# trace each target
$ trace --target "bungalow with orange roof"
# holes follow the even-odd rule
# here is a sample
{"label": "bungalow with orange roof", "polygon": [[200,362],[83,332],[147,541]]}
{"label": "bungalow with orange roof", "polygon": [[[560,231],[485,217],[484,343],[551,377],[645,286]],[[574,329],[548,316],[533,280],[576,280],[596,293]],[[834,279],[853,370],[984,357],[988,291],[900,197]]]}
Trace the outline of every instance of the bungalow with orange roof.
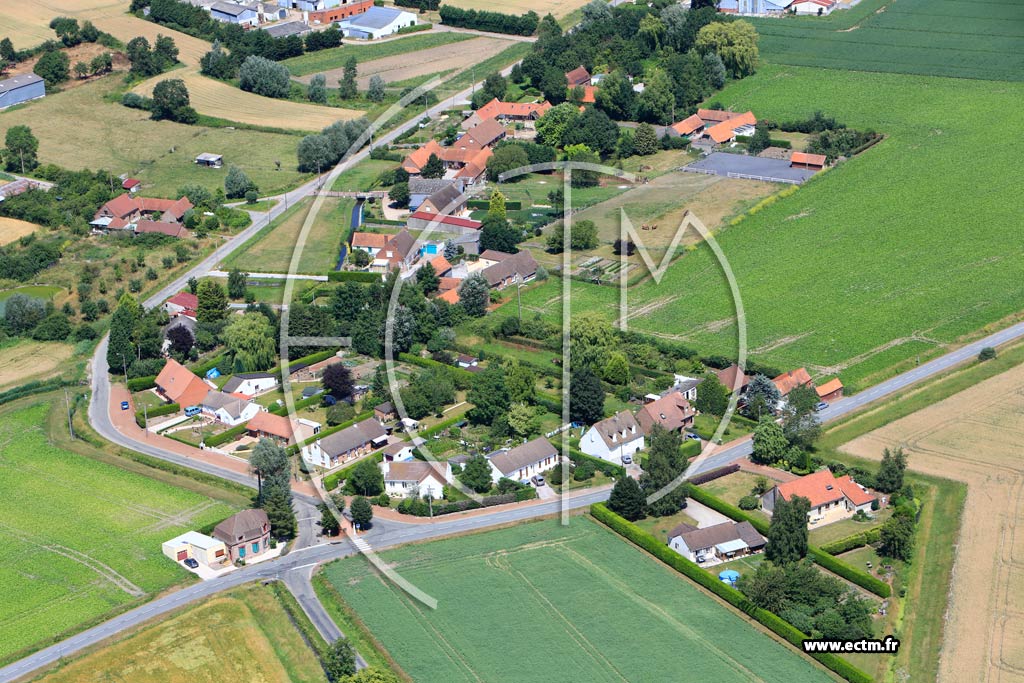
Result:
{"label": "bungalow with orange roof", "polygon": [[771,515],[779,499],[790,502],[797,496],[807,499],[811,504],[807,522],[811,525],[826,524],[853,516],[858,511],[869,512],[876,496],[858,484],[848,475],[837,477],[827,468],[786,483],[778,484],[761,496],[762,508]]}
{"label": "bungalow with orange roof", "polygon": [[462,122],[461,127],[465,130],[470,129],[488,119],[495,119],[507,121],[517,121],[522,122],[533,121],[544,115],[552,106],[547,100],[537,103],[526,103],[504,102],[498,99],[494,98],[471,114]]}
{"label": "bungalow with orange roof", "polygon": [[246,429],[250,436],[257,438],[268,438],[285,447],[307,439],[319,433],[322,427],[320,423],[302,418],[295,419],[265,411],[261,411],[251,418],[246,424]]}
{"label": "bungalow with orange roof", "polygon": [[757,120],[753,113],[749,111],[742,114],[733,116],[706,129],[703,134],[717,144],[722,144],[733,141],[738,136],[747,136],[753,134]]}
{"label": "bungalow with orange roof", "polygon": [[806,369],[801,367],[795,370],[791,370],[776,377],[772,380],[778,389],[783,399],[794,389],[801,386],[813,386],[813,382],[809,374]]}
{"label": "bungalow with orange roof", "polygon": [[435,272],[439,277],[451,271],[452,266],[445,257],[444,255],[438,255],[429,261],[430,265],[434,268]]}
{"label": "bungalow with orange roof", "polygon": [[790,166],[794,168],[804,168],[814,170],[822,170],[826,164],[827,158],[825,155],[812,154],[801,152],[793,152],[790,158]]}
{"label": "bungalow with orange roof", "polygon": [[367,252],[371,257],[375,257],[386,245],[391,236],[383,233],[354,232],[352,236],[351,245],[352,249],[360,249]]}
{"label": "bungalow with orange roof", "polygon": [[211,389],[202,379],[174,359],[168,359],[154,382],[159,395],[170,403],[177,403],[183,408],[199,405],[203,402],[206,395]]}
{"label": "bungalow with orange roof", "polygon": [[704,132],[705,123],[696,113],[668,127],[667,134],[673,137],[686,137],[695,136],[699,137]]}
{"label": "bungalow with orange roof", "polygon": [[835,378],[817,386],[816,391],[820,400],[826,402],[831,402],[842,398],[844,386],[838,378]]}

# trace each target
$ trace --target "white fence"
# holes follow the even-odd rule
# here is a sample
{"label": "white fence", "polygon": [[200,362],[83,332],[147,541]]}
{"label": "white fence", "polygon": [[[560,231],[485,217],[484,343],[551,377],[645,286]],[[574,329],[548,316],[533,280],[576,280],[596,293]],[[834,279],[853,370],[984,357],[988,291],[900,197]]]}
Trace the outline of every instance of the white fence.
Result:
{"label": "white fence", "polygon": [[729,178],[758,180],[762,181],[784,183],[797,185],[802,184],[804,180],[738,173],[728,171],[724,172],[712,169],[700,168],[696,168],[689,166],[679,169],[685,172],[695,173],[709,175],[721,175]]}

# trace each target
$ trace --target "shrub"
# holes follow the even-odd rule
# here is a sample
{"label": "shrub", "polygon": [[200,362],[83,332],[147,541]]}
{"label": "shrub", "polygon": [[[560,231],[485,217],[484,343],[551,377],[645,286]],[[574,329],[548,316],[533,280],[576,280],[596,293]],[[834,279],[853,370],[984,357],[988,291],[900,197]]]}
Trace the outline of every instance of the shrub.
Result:
{"label": "shrub", "polygon": [[385,492],[382,492],[375,500],[375,504],[381,507],[390,507],[391,500],[389,495]]}
{"label": "shrub", "polygon": [[759,506],[759,500],[757,496],[751,495],[747,495],[740,498],[739,503],[739,508],[742,510],[756,510]]}
{"label": "shrub", "polygon": [[987,361],[996,358],[996,350],[992,347],[983,347],[979,353],[978,358],[979,361]]}

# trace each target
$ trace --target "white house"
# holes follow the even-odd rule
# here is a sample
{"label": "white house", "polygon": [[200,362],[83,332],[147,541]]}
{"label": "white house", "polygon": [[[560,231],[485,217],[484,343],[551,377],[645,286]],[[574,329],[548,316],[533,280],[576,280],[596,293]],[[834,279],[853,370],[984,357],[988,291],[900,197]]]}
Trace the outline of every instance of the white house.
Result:
{"label": "white house", "polygon": [[222,390],[227,393],[237,393],[249,396],[254,396],[275,388],[279,385],[278,377],[270,373],[262,372],[256,372],[252,373],[240,373],[233,376],[223,385]]}
{"label": "white house", "polygon": [[215,390],[210,390],[202,402],[201,407],[203,412],[210,415],[219,422],[233,427],[248,422],[259,412],[265,409],[261,406],[251,401],[234,396],[230,394]]}
{"label": "white house", "polygon": [[396,442],[387,446],[383,452],[383,460],[389,462],[402,462],[409,461],[414,459],[413,450],[413,445],[409,442]]}
{"label": "white house", "polygon": [[162,544],[162,551],[164,555],[177,562],[181,562],[187,559],[194,559],[204,566],[218,568],[228,564],[226,545],[221,541],[195,531],[188,531]]}
{"label": "white house", "polygon": [[677,526],[668,534],[668,545],[678,553],[693,562],[701,564],[711,562],[723,561],[758,552],[766,546],[766,539],[748,522],[737,523],[730,521],[703,528],[697,528],[684,523]]}
{"label": "white house", "polygon": [[245,26],[256,27],[259,25],[259,8],[254,5],[239,4],[232,2],[216,2],[208,8],[213,18],[221,22],[237,24]]}
{"label": "white house", "polygon": [[376,419],[369,418],[314,442],[301,450],[301,455],[306,464],[313,467],[321,467],[327,469],[352,461],[387,445],[388,441],[386,430]]}
{"label": "white house", "polygon": [[644,434],[632,413],[626,409],[617,414],[594,424],[582,435],[580,442],[580,449],[583,453],[618,464],[625,455],[632,456],[644,448]]}
{"label": "white house", "polygon": [[692,403],[696,401],[697,395],[697,388],[700,383],[703,382],[703,378],[694,378],[678,374],[674,374],[674,386],[668,391],[664,392],[662,396],[674,390],[678,392],[688,401]]}
{"label": "white house", "polygon": [[167,312],[169,316],[173,317],[184,314],[188,317],[191,312],[191,317],[195,317],[195,312],[198,308],[198,300],[197,296],[188,292],[181,292],[168,299],[163,305],[163,309]]}
{"label": "white house", "polygon": [[853,516],[858,511],[869,512],[876,497],[859,485],[848,475],[837,477],[827,468],[792,481],[777,485],[762,495],[761,502],[763,509],[771,515],[779,499],[789,502],[798,496],[807,499],[810,503],[808,518],[809,524],[826,524]]}
{"label": "white house", "polygon": [[789,9],[799,15],[828,15],[834,10],[837,4],[836,0],[799,0],[789,5]]}
{"label": "white house", "polygon": [[534,476],[550,469],[559,462],[559,453],[543,436],[511,449],[503,449],[492,453],[486,456],[491,466],[493,483],[497,483],[499,479],[506,478],[518,481],[527,481]]}
{"label": "white house", "polygon": [[396,33],[402,28],[414,26],[418,23],[417,17],[414,13],[389,7],[373,6],[363,13],[341,20],[338,24],[346,37],[368,39],[376,39]]}
{"label": "white house", "polygon": [[384,477],[385,493],[392,497],[430,497],[438,500],[444,496],[444,486],[452,481],[452,471],[449,463],[429,462],[414,460],[399,462],[389,462],[385,460],[380,464]]}

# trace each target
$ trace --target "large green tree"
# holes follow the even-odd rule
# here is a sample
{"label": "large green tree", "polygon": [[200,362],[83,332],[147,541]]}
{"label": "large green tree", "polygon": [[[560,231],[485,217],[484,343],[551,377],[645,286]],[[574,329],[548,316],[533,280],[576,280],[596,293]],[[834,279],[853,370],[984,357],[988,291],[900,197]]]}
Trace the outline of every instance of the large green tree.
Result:
{"label": "large green tree", "polygon": [[561,147],[565,136],[576,124],[579,118],[579,114],[577,106],[570,103],[562,103],[553,107],[537,120],[535,125],[536,131],[536,139],[538,143],[555,147]]}
{"label": "large green tree", "polygon": [[183,79],[166,79],[158,82],[153,91],[151,111],[151,118],[155,120],[168,120],[186,124],[195,124],[198,120],[198,114],[195,109],[190,106],[190,96]]}
{"label": "large green tree", "polygon": [[520,145],[510,144],[497,147],[487,162],[486,167],[488,180],[492,182],[498,182],[501,174],[527,166],[530,162],[527,151]]}
{"label": "large green tree", "polygon": [[904,474],[907,464],[907,457],[901,446],[894,449],[884,448],[880,467],[876,477],[875,488],[884,493],[891,494],[901,490],[904,484]]}
{"label": "large green tree", "polygon": [[470,317],[481,317],[485,315],[489,301],[490,287],[483,275],[478,272],[471,275],[463,280],[458,289],[460,305]]}
{"label": "large green tree", "polygon": [[338,90],[340,99],[345,100],[349,100],[354,98],[358,95],[357,86],[357,77],[358,73],[357,60],[355,55],[349,55],[346,59],[343,66],[343,75],[340,81]]}
{"label": "large green tree", "polygon": [[475,455],[466,460],[461,472],[458,475],[459,480],[466,486],[478,493],[485,493],[490,490],[492,483],[492,472],[490,464],[483,455]]}
{"label": "large green tree", "polygon": [[135,298],[126,293],[121,298],[111,320],[110,332],[107,350],[107,363],[112,372],[123,371],[124,365],[130,365],[136,357],[136,350],[133,341],[133,330],[142,313],[141,308]]}
{"label": "large green tree", "polygon": [[230,165],[224,181],[225,191],[226,198],[244,198],[249,191],[259,191],[256,185],[242,169],[234,165]]}
{"label": "large green tree", "polygon": [[328,648],[323,660],[324,669],[330,683],[343,683],[357,672],[355,652],[348,640],[342,637],[334,641]]}
{"label": "large green tree", "polygon": [[731,390],[722,384],[715,373],[707,372],[697,390],[697,396],[694,402],[694,407],[702,413],[718,416],[723,416],[726,412],[731,394]]}
{"label": "large green tree", "polygon": [[771,465],[783,459],[788,450],[790,445],[781,427],[771,417],[765,417],[760,420],[755,428],[753,438],[753,450],[750,458],[754,463]]}
{"label": "large green tree", "polygon": [[421,170],[421,174],[423,178],[434,179],[438,179],[444,177],[445,169],[443,163],[437,155],[432,153],[429,156],[427,161]]}
{"label": "large green tree", "polygon": [[749,417],[756,419],[772,415],[776,409],[781,399],[781,393],[772,380],[762,374],[757,374],[750,381],[746,392],[744,413]]}
{"label": "large green tree", "polygon": [[571,422],[590,425],[604,418],[604,409],[605,393],[599,377],[587,366],[583,366],[573,370],[570,379],[569,417]]}
{"label": "large green tree", "polygon": [[810,504],[808,499],[798,496],[793,497],[789,502],[779,496],[775,501],[765,549],[765,558],[777,564],[786,564],[799,561],[807,554],[808,540],[808,531],[807,527]]}
{"label": "large green tree", "polygon": [[346,483],[346,488],[362,496],[376,496],[384,491],[384,475],[374,459],[369,458],[361,461],[354,467]]}
{"label": "large green tree", "polygon": [[673,486],[673,482],[686,470],[687,462],[681,451],[682,440],[679,431],[667,430],[656,424],[652,427],[649,437],[650,442],[649,453],[640,482],[642,490],[649,497],[668,487],[672,487],[664,496],[649,504],[648,510],[649,514],[660,517],[673,515],[686,506],[687,496],[687,487],[683,483]]}
{"label": "large green tree", "polygon": [[519,251],[517,245],[521,237],[521,232],[513,227],[508,220],[491,215],[487,215],[482,222],[480,233],[480,251],[493,250],[506,253],[515,253]]}
{"label": "large green tree", "polygon": [[756,70],[759,60],[758,35],[752,24],[743,20],[729,22],[715,22],[701,28],[696,39],[696,49],[703,54],[713,52],[718,54],[730,75],[735,78],[742,78],[751,74]]}
{"label": "large green tree", "polygon": [[225,319],[228,308],[228,298],[224,287],[214,280],[204,279],[199,284],[197,292],[198,305],[197,320],[201,323],[215,323]]}
{"label": "large green tree", "polygon": [[24,125],[18,125],[8,128],[5,137],[5,143],[4,158],[6,170],[25,173],[36,168],[39,164],[37,156],[39,143],[29,127]]}
{"label": "large green tree", "polygon": [[250,372],[266,370],[274,366],[276,359],[276,344],[274,338],[274,332],[267,318],[258,312],[248,312],[231,318],[222,333],[226,348],[233,356],[233,365],[235,372]]}
{"label": "large green tree", "polygon": [[505,370],[500,366],[492,366],[474,374],[472,386],[469,391],[466,400],[475,407],[466,415],[473,424],[491,425],[500,416],[506,413],[511,402],[505,379]]}
{"label": "large green tree", "polygon": [[53,87],[69,80],[70,76],[70,61],[67,54],[58,50],[44,52],[39,58],[33,69],[34,73],[44,79],[47,87]]}
{"label": "large green tree", "polygon": [[372,506],[368,499],[362,496],[355,496],[350,504],[350,513],[352,516],[352,521],[362,530],[368,529],[371,524],[373,516]]}
{"label": "large green tree", "polygon": [[626,476],[619,479],[615,484],[611,492],[608,503],[609,509],[629,521],[635,521],[646,517],[646,497],[636,480],[631,477]]}

